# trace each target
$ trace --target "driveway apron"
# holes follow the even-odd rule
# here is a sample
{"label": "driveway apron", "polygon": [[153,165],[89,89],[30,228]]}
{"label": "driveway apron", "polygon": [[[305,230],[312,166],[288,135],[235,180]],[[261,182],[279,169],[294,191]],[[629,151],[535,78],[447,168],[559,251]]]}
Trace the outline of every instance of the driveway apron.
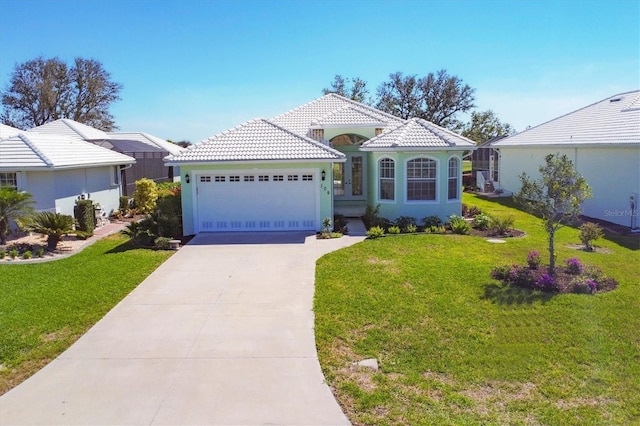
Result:
{"label": "driveway apron", "polygon": [[313,303],[315,260],[323,254],[359,241],[363,237],[346,237],[334,240],[316,240],[315,235],[299,233],[231,233],[227,234],[199,234],[160,267],[63,354],[26,381],[0,397],[0,424],[97,424],[161,425],[176,424],[245,425],[270,424],[295,425],[336,425],[349,424],[325,382],[318,362],[313,330]]}

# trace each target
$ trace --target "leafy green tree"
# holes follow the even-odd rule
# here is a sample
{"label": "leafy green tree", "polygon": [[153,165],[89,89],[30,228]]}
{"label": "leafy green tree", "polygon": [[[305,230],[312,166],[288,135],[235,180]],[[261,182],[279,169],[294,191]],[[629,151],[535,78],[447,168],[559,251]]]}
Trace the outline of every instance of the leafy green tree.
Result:
{"label": "leafy green tree", "polygon": [[548,236],[549,264],[548,274],[555,275],[555,253],[554,238],[558,229],[578,219],[583,201],[592,197],[592,191],[585,178],[576,171],[572,162],[566,155],[557,153],[545,156],[545,164],[539,167],[540,180],[532,180],[525,172],[520,175],[522,187],[514,196],[515,200],[527,211],[542,218]]}
{"label": "leafy green tree", "polygon": [[33,207],[32,194],[25,192],[19,192],[12,188],[0,187],[0,244],[2,245],[6,244],[6,238],[9,228],[9,221],[21,221],[31,216],[34,212]]}
{"label": "leafy green tree", "polygon": [[492,110],[488,110],[484,111],[475,111],[471,113],[471,121],[464,125],[461,134],[479,144],[483,143],[497,136],[507,136],[515,133],[515,131],[511,125],[507,123],[502,123]]}
{"label": "leafy green tree", "polygon": [[147,178],[143,178],[136,181],[135,184],[134,199],[136,207],[139,208],[142,213],[147,214],[151,213],[154,209],[159,195],[158,193],[157,184],[152,180]]}
{"label": "leafy green tree", "polygon": [[330,87],[323,89],[323,94],[335,93],[342,96],[361,103],[369,103],[367,96],[369,93],[367,86],[367,82],[357,77],[353,78],[345,78],[340,75],[336,75]]}
{"label": "leafy green tree", "polygon": [[376,107],[384,111],[404,119],[416,117],[424,119],[440,126],[454,130],[460,128],[463,124],[455,117],[459,113],[464,113],[474,108],[474,90],[458,77],[449,75],[443,68],[435,73],[430,73],[424,77],[413,75],[404,76],[400,71],[389,75],[390,80],[381,84],[377,90],[377,102]]}
{"label": "leafy green tree", "polygon": [[55,250],[62,237],[73,230],[74,220],[72,216],[58,213],[48,212],[38,212],[33,217],[30,227],[30,231],[49,236],[47,237],[47,250],[51,251]]}
{"label": "leafy green tree", "polygon": [[62,118],[68,118],[105,131],[111,131],[116,129],[113,115],[108,111],[111,104],[120,99],[121,84],[113,82],[110,75],[99,61],[92,59],[76,58],[70,67],[58,58],[47,58],[39,57],[16,66],[11,76],[8,88],[2,92],[3,113],[1,119],[4,124],[22,129],[26,129]]}

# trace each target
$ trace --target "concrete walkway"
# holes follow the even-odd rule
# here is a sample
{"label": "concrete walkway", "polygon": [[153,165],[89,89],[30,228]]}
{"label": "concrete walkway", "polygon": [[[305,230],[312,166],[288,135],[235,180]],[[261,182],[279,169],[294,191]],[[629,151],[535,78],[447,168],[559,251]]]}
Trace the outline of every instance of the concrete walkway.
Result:
{"label": "concrete walkway", "polygon": [[[314,235],[298,233],[246,233],[242,234],[200,234],[162,265],[70,348],[28,380],[0,397],[0,424],[131,425],[249,425],[268,424],[291,425],[338,425],[349,424],[326,384],[318,362],[314,339],[312,307],[316,259],[326,253],[361,241],[365,237],[353,236],[330,240],[317,240]],[[361,223],[350,223],[351,235],[364,233]]]}

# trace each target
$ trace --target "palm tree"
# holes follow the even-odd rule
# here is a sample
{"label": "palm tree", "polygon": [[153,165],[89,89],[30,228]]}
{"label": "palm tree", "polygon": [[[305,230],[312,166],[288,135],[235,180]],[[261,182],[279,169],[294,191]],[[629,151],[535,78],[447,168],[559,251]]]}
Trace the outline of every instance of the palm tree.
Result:
{"label": "palm tree", "polygon": [[6,244],[6,238],[9,228],[9,223],[11,220],[15,221],[19,221],[28,217],[33,214],[33,201],[31,200],[32,194],[25,192],[19,192],[12,188],[4,187],[0,187],[0,245]]}
{"label": "palm tree", "polygon": [[48,236],[47,243],[47,251],[54,251],[62,237],[73,230],[74,220],[72,216],[49,212],[38,212],[33,217],[30,226],[30,230],[37,233],[43,234]]}

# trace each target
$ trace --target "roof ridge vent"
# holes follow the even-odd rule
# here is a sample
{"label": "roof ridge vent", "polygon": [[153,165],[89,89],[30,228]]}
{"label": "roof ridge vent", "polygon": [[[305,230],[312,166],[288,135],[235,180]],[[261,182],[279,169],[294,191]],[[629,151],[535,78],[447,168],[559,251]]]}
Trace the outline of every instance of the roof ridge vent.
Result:
{"label": "roof ridge vent", "polygon": [[613,98],[608,101],[610,102],[618,102],[622,100],[622,97],[620,96]]}

